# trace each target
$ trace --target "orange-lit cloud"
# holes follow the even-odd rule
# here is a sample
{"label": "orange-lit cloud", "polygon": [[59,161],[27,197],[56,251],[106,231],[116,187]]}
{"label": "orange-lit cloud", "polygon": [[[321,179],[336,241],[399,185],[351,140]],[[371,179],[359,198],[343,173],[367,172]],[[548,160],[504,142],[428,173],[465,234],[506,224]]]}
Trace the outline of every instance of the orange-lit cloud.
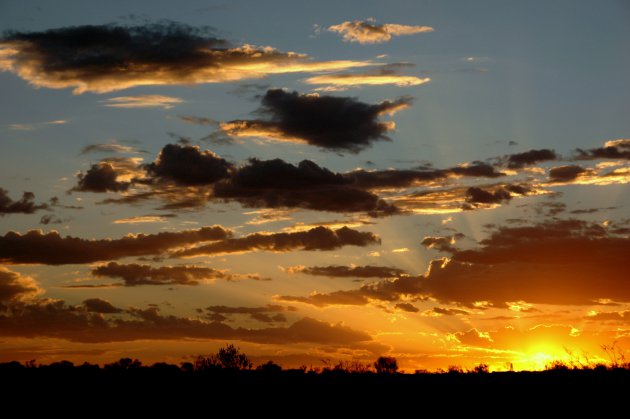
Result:
{"label": "orange-lit cloud", "polygon": [[20,264],[48,264],[53,265],[87,263],[99,261],[118,259],[124,257],[160,254],[170,249],[200,243],[225,239],[231,235],[230,231],[219,226],[214,226],[193,230],[186,230],[178,232],[163,232],[155,234],[146,234],[128,235],[119,239],[83,239],[70,236],[63,237],[56,231],[45,233],[40,230],[32,230],[23,235],[15,232],[10,232],[0,237],[0,259],[1,263]]}
{"label": "orange-lit cloud", "polygon": [[139,96],[127,96],[110,98],[102,101],[106,107],[125,108],[148,108],[157,107],[165,109],[170,109],[179,104],[183,103],[182,99],[174,97],[159,95],[141,95]]}
{"label": "orange-lit cloud", "polygon": [[371,74],[331,74],[315,76],[309,78],[305,80],[306,83],[314,85],[326,85],[338,88],[344,88],[361,86],[392,85],[402,87],[415,86],[431,82],[429,77],[421,78],[414,76],[408,76],[393,74]]}
{"label": "orange-lit cloud", "polygon": [[204,255],[216,255],[257,251],[285,252],[299,250],[334,250],[348,245],[357,246],[366,246],[380,243],[380,239],[371,232],[361,232],[345,227],[335,230],[320,226],[309,230],[289,233],[255,233],[243,237],[228,239],[205,245],[191,248],[173,253],[172,257],[188,257]]}
{"label": "orange-lit cloud", "polygon": [[0,265],[0,311],[2,311],[2,303],[30,300],[43,293],[44,291],[33,278],[19,274]]}
{"label": "orange-lit cloud", "polygon": [[312,61],[305,55],[293,52],[284,53],[269,47],[256,47],[251,45],[231,46],[225,40],[214,37],[201,30],[181,24],[170,23],[130,27],[112,25],[67,27],[38,32],[12,32],[0,40],[0,70],[14,73],[34,86],[58,89],[71,87],[76,95],[87,92],[104,93],[139,86],[228,82],[279,74],[302,72],[335,71],[372,65],[372,63],[346,60],[322,62]]}
{"label": "orange-lit cloud", "polygon": [[415,26],[396,24],[386,24],[378,25],[372,19],[365,21],[346,21],[336,25],[330,26],[327,30],[338,33],[343,36],[344,41],[365,44],[383,43],[389,41],[396,36],[412,35],[414,34],[430,32],[434,31],[434,28],[427,26]]}

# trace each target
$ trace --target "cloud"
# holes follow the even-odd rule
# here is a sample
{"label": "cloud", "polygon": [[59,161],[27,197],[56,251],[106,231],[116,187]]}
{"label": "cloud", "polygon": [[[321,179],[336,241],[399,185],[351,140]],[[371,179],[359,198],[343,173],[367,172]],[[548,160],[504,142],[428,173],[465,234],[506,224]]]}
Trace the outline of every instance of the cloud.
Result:
{"label": "cloud", "polygon": [[99,277],[118,278],[123,280],[125,286],[151,285],[199,285],[203,280],[224,279],[230,279],[230,275],[222,271],[210,268],[191,266],[166,266],[154,268],[148,265],[134,264],[119,264],[115,262],[111,262],[106,265],[99,266],[91,270],[93,276]]}
{"label": "cloud", "polygon": [[471,304],[476,301],[489,301],[499,306],[508,301],[525,301],[529,303],[552,304],[592,304],[595,299],[608,298],[617,301],[630,301],[630,288],[624,283],[625,259],[630,249],[630,241],[627,237],[614,235],[599,225],[577,220],[560,220],[529,226],[500,228],[483,241],[480,248],[457,251],[450,262],[432,261],[426,281],[422,286],[426,293],[440,300]]}
{"label": "cloud", "polygon": [[2,312],[4,308],[3,303],[15,301],[28,300],[33,298],[43,293],[43,291],[34,279],[28,276],[24,276],[16,272],[10,270],[0,265],[0,312]]}
{"label": "cloud", "polygon": [[372,44],[388,42],[395,36],[411,35],[420,33],[431,32],[435,29],[428,26],[413,26],[397,24],[386,24],[378,25],[372,19],[365,21],[346,21],[328,28],[329,31],[336,32],[340,34],[346,42],[354,42],[364,44]]}
{"label": "cloud", "polygon": [[577,149],[577,155],[575,158],[578,160],[610,159],[630,159],[630,139],[619,139],[606,142],[603,147],[589,149],[585,150],[581,149]]}
{"label": "cloud", "polygon": [[337,304],[344,305],[366,305],[372,300],[396,301],[402,298],[425,298],[430,297],[443,302],[474,306],[475,302],[485,301],[497,307],[507,307],[507,302],[522,301],[532,304],[589,305],[598,300],[605,299],[622,302],[630,302],[630,288],[626,283],[626,260],[630,250],[630,238],[610,232],[600,225],[578,220],[557,220],[544,223],[520,227],[503,227],[496,230],[475,249],[455,250],[451,258],[444,258],[432,261],[426,273],[420,276],[401,276],[397,278],[364,285],[357,289],[313,294],[306,296],[279,296],[277,300],[299,302],[320,306]]}
{"label": "cloud", "polygon": [[310,267],[300,266],[288,268],[289,273],[301,273],[311,275],[333,277],[369,278],[387,278],[396,277],[406,272],[401,269],[390,267],[367,265],[369,266],[348,266],[332,265],[330,266],[316,266]]}
{"label": "cloud", "polygon": [[133,154],[146,152],[133,147],[127,145],[119,144],[114,138],[107,143],[95,144],[91,144],[86,146],[82,149],[81,154],[98,153],[126,153]]}
{"label": "cloud", "polygon": [[512,198],[509,191],[500,188],[495,190],[494,192],[490,192],[481,188],[475,187],[469,187],[466,192],[466,202],[473,204],[499,204],[505,201],[509,201]]}
{"label": "cloud", "polygon": [[380,243],[380,239],[371,232],[361,232],[345,227],[335,230],[324,227],[317,227],[306,231],[286,233],[254,233],[244,237],[221,240],[210,244],[179,251],[173,253],[172,257],[187,257],[205,255],[215,255],[256,251],[286,252],[296,250],[310,251],[315,250],[333,250],[347,245],[360,246],[366,246]]}
{"label": "cloud", "polygon": [[213,36],[206,31],[182,24],[169,23],[137,26],[102,25],[65,27],[38,32],[9,32],[0,41],[0,71],[12,72],[37,87],[44,87],[57,89],[72,88],[75,95],[86,92],[103,93],[146,85],[172,85],[229,82],[253,78],[260,78],[272,74],[319,71],[333,71],[373,65],[369,62],[343,61],[318,62],[311,60],[305,55],[292,52],[283,53],[270,47],[258,47],[250,45],[230,46],[226,40]]}
{"label": "cloud", "polygon": [[8,191],[0,187],[0,217],[1,217],[7,214],[14,214],[18,213],[27,214],[31,214],[39,210],[48,209],[49,205],[44,203],[38,204],[34,203],[35,195],[31,192],[23,192],[22,198],[17,201],[12,200],[8,195]]}
{"label": "cloud", "polygon": [[125,191],[131,186],[130,182],[118,181],[119,174],[110,163],[100,162],[101,163],[91,165],[85,174],[81,173],[77,175],[78,180],[77,185],[69,191],[84,192],[95,192],[100,193],[112,191],[113,192],[120,192]]}
{"label": "cloud", "polygon": [[91,312],[105,314],[119,313],[124,310],[115,307],[109,302],[105,300],[98,298],[91,298],[83,301],[83,304],[88,312]]}
{"label": "cloud", "polygon": [[402,188],[424,184],[430,184],[436,181],[450,178],[467,177],[480,177],[493,178],[505,176],[505,173],[499,172],[493,166],[482,162],[476,161],[471,164],[444,169],[400,170],[395,169],[366,171],[367,170],[357,170],[350,172],[344,174],[344,177],[353,182],[356,187],[367,189],[377,189]]}
{"label": "cloud", "polygon": [[165,215],[147,215],[131,217],[119,219],[113,221],[114,224],[126,224],[147,223],[161,223],[166,222],[168,218],[172,218],[175,214],[167,214]]}
{"label": "cloud", "polygon": [[395,305],[395,308],[407,312],[414,313],[419,311],[419,309],[413,305],[409,303],[399,303]]}
{"label": "cloud", "polygon": [[14,264],[45,264],[54,265],[88,263],[100,261],[117,259],[125,257],[160,254],[171,249],[203,242],[222,240],[231,235],[230,231],[218,226],[214,226],[191,230],[186,230],[178,232],[163,232],[156,234],[145,234],[129,235],[119,239],[83,239],[70,236],[62,237],[56,231],[44,233],[40,230],[32,230],[23,235],[15,232],[10,232],[0,237],[0,262]]}
{"label": "cloud", "polygon": [[522,168],[526,166],[530,166],[541,162],[557,160],[559,157],[554,150],[546,149],[533,149],[528,151],[504,156],[503,159],[509,168],[515,169]]}
{"label": "cloud", "polygon": [[291,92],[280,89],[269,89],[261,99],[262,106],[258,112],[269,117],[267,119],[245,120],[236,120],[222,123],[221,128],[228,135],[235,137],[246,137],[253,136],[264,137],[279,141],[302,142],[328,150],[357,153],[366,148],[376,141],[388,140],[386,133],[395,128],[395,123],[378,121],[380,116],[393,114],[410,106],[412,99],[405,97],[392,101],[387,100],[375,105],[362,102],[354,98],[314,94],[301,94],[295,91]]}
{"label": "cloud", "polygon": [[109,98],[102,101],[106,107],[125,108],[148,108],[157,107],[165,109],[170,109],[179,104],[184,102],[182,99],[174,97],[159,95],[140,95],[138,96],[126,96]]}
{"label": "cloud", "polygon": [[267,306],[257,307],[231,307],[222,305],[206,307],[206,310],[211,314],[207,315],[209,319],[217,319],[221,317],[227,319],[224,314],[230,315],[237,314],[247,314],[251,319],[265,323],[286,322],[287,320],[285,316],[282,312],[292,311],[296,311],[297,309],[293,307],[288,307],[277,305],[268,304]]}
{"label": "cloud", "polygon": [[310,77],[305,80],[306,84],[316,85],[325,85],[329,87],[317,88],[316,90],[336,90],[355,87],[364,86],[392,85],[402,87],[416,86],[428,83],[432,80],[428,77],[421,78],[416,76],[409,76],[397,74],[390,70],[385,69],[377,72],[359,73],[325,74]]}
{"label": "cloud", "polygon": [[626,323],[630,323],[630,309],[625,311],[601,312],[590,312],[586,317],[586,319],[596,321],[600,321]]}
{"label": "cloud", "polygon": [[162,149],[156,161],[148,165],[146,169],[149,174],[161,180],[166,180],[171,181],[178,185],[190,186],[197,185],[207,185],[227,177],[232,169],[232,165],[209,150],[201,150],[195,146],[185,146],[174,144],[166,144]]}
{"label": "cloud", "polygon": [[574,165],[566,165],[555,167],[550,169],[549,173],[549,177],[551,181],[556,181],[561,182],[572,181],[578,178],[578,176],[584,173],[588,170],[580,166]]}
{"label": "cloud", "polygon": [[397,209],[370,192],[351,186],[350,181],[340,174],[332,172],[306,159],[295,166],[280,159],[263,161],[251,158],[248,163],[235,170],[230,178],[214,185],[214,197],[226,200],[235,200],[248,207],[279,208],[302,208],[322,211],[343,212],[365,212],[373,216],[390,215],[396,213]]}
{"label": "cloud", "polygon": [[466,315],[471,314],[467,311],[458,309],[451,309],[438,307],[434,307],[430,312],[439,315],[445,315],[449,316],[458,315]]}
{"label": "cloud", "polygon": [[449,236],[428,236],[423,238],[421,244],[429,249],[434,249],[440,252],[447,252],[452,253],[457,250],[454,246],[457,240],[465,237],[465,235],[461,233],[457,233]]}
{"label": "cloud", "polygon": [[28,303],[13,303],[7,306],[5,314],[0,316],[0,337],[52,337],[76,342],[91,343],[119,342],[152,339],[163,340],[200,339],[235,340],[267,344],[309,343],[352,346],[368,344],[373,340],[367,333],[350,328],[340,323],[333,324],[306,317],[299,320],[287,327],[268,327],[260,329],[234,328],[220,322],[210,322],[193,318],[162,315],[156,306],[145,309],[134,308],[124,311],[124,318],[119,315],[111,319],[107,313],[89,311],[88,307],[105,308],[108,303],[103,300],[79,306],[68,305],[62,300],[41,299]]}

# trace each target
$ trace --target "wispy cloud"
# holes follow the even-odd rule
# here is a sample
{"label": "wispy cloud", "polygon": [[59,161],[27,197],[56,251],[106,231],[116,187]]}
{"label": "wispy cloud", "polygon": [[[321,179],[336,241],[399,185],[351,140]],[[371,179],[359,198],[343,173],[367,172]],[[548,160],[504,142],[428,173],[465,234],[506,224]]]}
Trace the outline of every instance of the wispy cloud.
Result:
{"label": "wispy cloud", "polygon": [[140,95],[138,96],[124,96],[111,98],[101,101],[106,107],[127,108],[157,108],[170,109],[179,104],[184,102],[182,99],[174,97],[159,95]]}
{"label": "wispy cloud", "polygon": [[346,21],[328,28],[329,31],[336,32],[340,34],[346,42],[354,42],[364,44],[371,44],[382,43],[390,41],[393,37],[398,36],[411,35],[420,33],[433,32],[434,28],[427,26],[416,26],[397,24],[377,24],[372,18],[365,21]]}

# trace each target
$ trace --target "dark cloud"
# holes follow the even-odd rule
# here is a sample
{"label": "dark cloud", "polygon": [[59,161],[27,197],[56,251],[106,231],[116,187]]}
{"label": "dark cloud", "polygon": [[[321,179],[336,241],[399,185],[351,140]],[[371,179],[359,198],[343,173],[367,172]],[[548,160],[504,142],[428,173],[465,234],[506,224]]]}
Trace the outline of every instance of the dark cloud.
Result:
{"label": "dark cloud", "polygon": [[397,209],[370,192],[353,187],[348,179],[338,173],[334,173],[308,160],[304,160],[295,166],[280,159],[263,161],[251,158],[247,164],[237,169],[229,180],[217,183],[214,188],[214,194],[217,198],[236,200],[247,207],[282,208],[300,208],[324,211],[343,212],[365,212],[373,216],[390,215],[396,213]]}
{"label": "dark cloud", "polygon": [[536,150],[534,149],[525,152],[508,155],[503,157],[508,167],[513,169],[522,168],[526,166],[530,166],[540,162],[557,160],[559,157],[554,150],[546,149],[540,149]]}
{"label": "dark cloud", "polygon": [[140,153],[146,153],[146,150],[140,150],[135,147],[117,143],[117,141],[113,140],[107,143],[91,144],[86,146],[82,149],[81,154],[98,153],[129,153],[133,154]]}
{"label": "dark cloud", "polygon": [[549,177],[551,181],[555,181],[562,182],[575,180],[580,174],[587,172],[587,170],[580,166],[574,165],[565,165],[556,167],[550,169],[549,173]]}
{"label": "dark cloud", "polygon": [[247,314],[251,319],[265,323],[286,322],[287,320],[285,316],[282,312],[292,311],[296,311],[296,308],[269,304],[267,306],[259,307],[245,307],[215,306],[210,306],[205,309],[210,313],[206,316],[210,319],[215,319],[221,317],[226,319],[228,318],[222,315]]}
{"label": "dark cloud", "polygon": [[221,279],[229,279],[230,275],[216,269],[193,266],[165,266],[155,268],[149,265],[133,264],[119,264],[115,262],[111,262],[106,265],[99,266],[91,270],[93,275],[98,277],[121,278],[126,286],[151,285],[171,285],[175,284],[184,285],[198,285],[202,280]]}
{"label": "dark cloud", "polygon": [[226,40],[215,37],[206,29],[199,29],[176,23],[161,23],[139,26],[127,26],[111,25],[66,27],[38,32],[8,32],[0,41],[4,62],[3,70],[13,72],[37,87],[58,88],[74,88],[75,95],[86,92],[104,93],[137,86],[212,83],[258,78],[271,74],[311,71],[337,70],[366,66],[372,63],[348,61],[314,62],[304,55],[291,52],[283,53],[268,47],[258,48],[247,44],[231,47]]}
{"label": "dark cloud", "polygon": [[412,304],[408,303],[399,303],[395,305],[395,309],[396,308],[403,311],[414,313],[419,311],[419,309]]}
{"label": "dark cloud", "polygon": [[420,244],[430,249],[434,249],[440,252],[447,252],[452,253],[458,250],[454,246],[457,240],[465,237],[465,235],[461,233],[457,233],[449,236],[429,236],[424,238]]}
{"label": "dark cloud", "polygon": [[242,314],[265,313],[273,313],[289,311],[293,311],[297,310],[293,307],[289,307],[280,305],[269,304],[265,306],[255,307],[239,307],[220,305],[215,305],[206,307],[206,310],[210,312],[224,314]]}
{"label": "dark cloud", "polygon": [[133,308],[125,311],[125,318],[118,315],[112,319],[104,313],[91,312],[84,306],[71,306],[60,300],[41,299],[28,303],[17,302],[7,306],[7,310],[0,317],[0,337],[52,337],[77,342],[91,343],[132,341],[145,339],[174,340],[190,338],[197,339],[241,340],[250,342],[275,344],[308,343],[356,346],[368,343],[373,340],[367,333],[350,328],[341,324],[331,324],[306,317],[299,320],[287,327],[269,327],[260,329],[234,328],[219,322],[208,322],[193,318],[162,315],[157,307],[150,307],[146,309]]}
{"label": "dark cloud", "polygon": [[130,187],[130,182],[124,182],[118,181],[119,174],[111,164],[103,162],[97,164],[93,164],[84,175],[82,172],[77,175],[78,183],[71,191],[87,192],[95,192],[99,193],[111,191],[114,192],[120,192],[125,191]]}
{"label": "dark cloud", "polygon": [[324,227],[317,227],[309,230],[287,233],[275,233],[269,234],[255,233],[244,237],[222,240],[214,243],[176,252],[171,255],[177,257],[186,257],[204,255],[211,255],[257,251],[286,252],[296,250],[333,250],[347,245],[360,246],[366,246],[380,243],[380,239],[371,232],[361,232],[345,227],[335,230]]}
{"label": "dark cloud", "polygon": [[399,170],[368,171],[362,170],[358,170],[346,173],[343,176],[352,182],[354,186],[365,189],[392,188],[402,188],[424,183],[430,183],[452,177],[477,177],[494,178],[506,175],[497,171],[495,167],[486,163],[476,161],[471,164],[464,166],[458,166],[446,169]]}
{"label": "dark cloud", "polygon": [[173,248],[210,241],[222,240],[230,236],[231,232],[219,226],[205,227],[195,230],[186,230],[178,232],[163,232],[156,234],[147,234],[129,235],[119,239],[83,239],[69,236],[63,237],[57,232],[44,233],[38,230],[32,230],[23,235],[15,232],[10,232],[0,237],[0,262],[16,264],[48,264],[53,265],[87,263],[99,261],[117,259],[125,257],[159,254]]}
{"label": "dark cloud", "polygon": [[[25,276],[1,266],[0,267],[0,303],[31,298],[43,292],[37,284],[32,278]],[[0,310],[1,312],[4,305],[0,304]]]}
{"label": "dark cloud", "polygon": [[454,315],[466,315],[471,314],[467,311],[458,309],[451,309],[438,307],[434,307],[431,311],[433,313],[441,315],[453,316]]}
{"label": "dark cloud", "polygon": [[369,266],[348,266],[333,265],[329,266],[320,266],[306,267],[302,266],[294,267],[288,269],[290,273],[301,273],[311,275],[334,277],[367,278],[387,278],[396,277],[407,272],[401,269],[390,267],[367,265]]}
{"label": "dark cloud", "polygon": [[9,214],[21,213],[24,214],[31,214],[39,210],[48,209],[49,205],[44,203],[38,204],[34,203],[35,195],[31,192],[23,192],[22,198],[17,201],[13,201],[8,195],[8,191],[0,187],[0,217]]}
{"label": "dark cloud", "polygon": [[41,218],[39,223],[43,225],[56,224],[61,224],[65,221],[57,217],[49,214],[47,215],[43,215]]}
{"label": "dark cloud", "polygon": [[158,178],[172,181],[179,185],[189,186],[196,185],[205,185],[213,183],[228,176],[231,169],[232,165],[209,150],[202,151],[198,147],[192,146],[185,146],[174,144],[167,144],[161,151],[156,161],[148,165],[146,169],[149,174]]}
{"label": "dark cloud", "polygon": [[505,201],[511,200],[511,195],[507,190],[503,189],[497,189],[493,192],[488,191],[477,187],[469,187],[466,192],[466,202],[473,204],[499,204]]}
{"label": "dark cloud", "polygon": [[119,313],[124,311],[112,305],[109,301],[98,298],[91,298],[83,301],[83,304],[88,312],[91,312],[105,314]]}
{"label": "dark cloud", "polygon": [[600,321],[606,321],[626,323],[630,323],[630,309],[625,311],[603,312],[598,312],[591,314],[587,315],[585,318],[589,320]]}
{"label": "dark cloud", "polygon": [[386,133],[394,128],[394,123],[379,121],[379,117],[385,114],[392,114],[411,105],[411,98],[402,98],[392,101],[386,101],[373,105],[362,102],[354,98],[312,94],[301,94],[280,89],[269,89],[262,98],[262,106],[258,112],[269,117],[266,119],[230,121],[222,124],[222,128],[230,136],[263,136],[285,141],[304,142],[328,150],[358,153],[376,141],[388,140]]}
{"label": "dark cloud", "polygon": [[575,158],[578,160],[610,159],[630,159],[630,139],[619,139],[606,142],[603,147],[589,149],[585,150],[581,149],[577,149],[577,155]]}
{"label": "dark cloud", "polygon": [[486,239],[480,242],[480,248],[455,251],[450,259],[433,260],[424,276],[405,276],[362,286],[358,289],[312,294],[306,297],[282,296],[278,300],[300,302],[321,306],[336,304],[357,305],[367,304],[370,300],[395,301],[403,297],[412,298],[424,298],[431,297],[441,301],[473,306],[475,302],[486,301],[498,307],[506,307],[506,302],[521,301],[536,304],[589,305],[598,300],[607,299],[622,302],[630,302],[630,288],[627,283],[627,256],[630,252],[630,238],[607,230],[600,225],[577,220],[560,220],[529,226],[499,228]]}

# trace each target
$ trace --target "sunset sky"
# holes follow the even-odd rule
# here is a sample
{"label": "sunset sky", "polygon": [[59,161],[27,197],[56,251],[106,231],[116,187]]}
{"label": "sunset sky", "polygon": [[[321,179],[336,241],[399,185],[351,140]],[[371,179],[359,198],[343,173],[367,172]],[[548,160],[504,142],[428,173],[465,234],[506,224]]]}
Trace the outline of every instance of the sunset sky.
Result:
{"label": "sunset sky", "polygon": [[397,1],[69,1],[0,0],[0,359],[108,363],[123,357],[178,363],[234,342],[258,364],[271,359],[286,367],[325,365],[321,360],[373,360],[382,355],[394,356],[406,372],[488,363],[492,370],[542,368],[552,360],[586,355],[594,361],[607,359],[599,346],[614,343],[630,351],[630,6],[627,1]]}

